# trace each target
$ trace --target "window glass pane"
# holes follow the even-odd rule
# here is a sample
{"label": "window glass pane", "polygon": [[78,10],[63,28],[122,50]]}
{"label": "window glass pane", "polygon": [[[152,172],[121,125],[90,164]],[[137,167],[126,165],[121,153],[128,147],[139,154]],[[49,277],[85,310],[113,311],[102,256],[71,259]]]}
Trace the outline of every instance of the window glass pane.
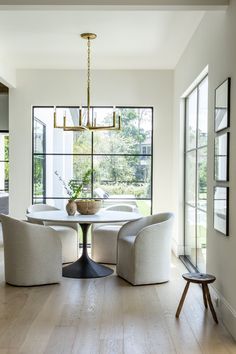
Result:
{"label": "window glass pane", "polygon": [[206,241],[207,221],[207,215],[206,213],[199,210],[198,209],[197,216],[197,265],[198,269],[202,272],[206,272]]}
{"label": "window glass pane", "polygon": [[8,134],[4,133],[0,133],[0,213],[7,214],[9,213],[9,193],[8,195],[9,187],[9,161],[8,163],[9,157],[9,138]]}
{"label": "window glass pane", "polygon": [[41,153],[45,152],[45,145],[44,147],[45,141],[45,127],[43,123],[35,119],[34,130],[34,151],[37,153]]}
{"label": "window glass pane", "polygon": [[185,254],[194,265],[196,265],[196,221],[195,208],[186,205],[185,212]]}
{"label": "window glass pane", "polygon": [[68,199],[67,198],[61,199],[63,198],[48,198],[44,201],[40,196],[34,196],[33,200],[33,204],[38,204],[45,203],[51,206],[53,206],[59,209],[64,210],[65,210],[66,204],[68,203]]}
{"label": "window glass pane", "polygon": [[93,119],[95,125],[99,127],[100,126],[112,126],[113,124],[113,108],[111,107],[103,107],[105,108],[99,107],[97,107],[92,109]]}
{"label": "window glass pane", "polygon": [[192,205],[195,205],[195,199],[196,179],[196,151],[193,151],[186,153],[186,182],[185,191],[186,195],[185,198],[186,202]]}
{"label": "window glass pane", "polygon": [[9,159],[9,135],[3,134],[0,133],[0,161],[8,161]]}
{"label": "window glass pane", "polygon": [[9,135],[1,134],[0,132],[0,161],[8,161],[9,159]]}
{"label": "window glass pane", "polygon": [[[91,153],[91,132],[85,131],[82,132],[64,131],[60,128],[54,128],[54,108],[38,107],[40,108],[34,108],[34,121],[35,131],[34,142],[35,152],[41,152],[42,149],[40,137],[42,132],[42,126],[38,127],[37,120],[38,120],[45,125],[46,135],[46,141],[45,141],[47,153]],[[79,107],[73,108],[57,108],[56,110],[57,124],[61,126],[63,123],[63,117],[66,111],[67,121],[68,125],[74,126],[78,123],[79,111]]]}
{"label": "window glass pane", "polygon": [[197,119],[197,89],[195,89],[190,95],[187,99],[186,104],[186,149],[187,151],[191,149],[196,148],[196,139]]}
{"label": "window glass pane", "polygon": [[[143,109],[125,108],[118,111],[121,115],[121,123],[122,127],[120,131],[106,131],[96,132],[94,135],[94,153],[111,154],[151,154],[151,142],[152,120],[152,109]],[[104,109],[98,108],[94,108],[94,113],[97,117],[103,113],[100,112]],[[104,110],[104,114],[107,112]]]}
{"label": "window glass pane", "polygon": [[0,190],[3,191],[8,191],[9,189],[9,163],[7,162],[0,162]]}
{"label": "window glass pane", "polygon": [[151,198],[151,157],[147,156],[139,157],[141,156],[94,156],[94,165],[95,171],[97,171],[94,184],[94,190],[97,188],[101,188],[108,194],[110,198]]}
{"label": "window glass pane", "polygon": [[43,199],[45,192],[45,172],[46,174],[45,165],[46,157],[41,155],[39,156],[34,156],[34,184],[33,182],[34,190],[34,196],[41,197],[39,198]]}
{"label": "window glass pane", "polygon": [[[78,184],[81,183],[83,176],[87,170],[91,168],[91,157],[86,156],[68,155],[45,155],[46,175],[46,192],[45,196],[48,198],[58,197],[65,198],[70,198],[69,191],[65,188],[65,184],[67,187],[69,182],[71,180]],[[34,166],[39,166],[39,171],[38,175],[34,170],[34,188],[36,194],[37,182],[41,182],[42,170],[42,162],[41,165],[38,161],[40,157],[36,156],[34,158]],[[91,197],[91,183],[81,192],[81,197]],[[37,180],[37,175],[39,177]]]}
{"label": "window glass pane", "polygon": [[9,138],[8,134],[1,134],[0,132],[0,191],[8,191],[9,189],[9,161],[8,163],[9,155]]}
{"label": "window glass pane", "polygon": [[[144,216],[146,216],[150,215],[151,205],[151,200],[138,200],[136,201],[138,208],[139,212]],[[126,203],[128,202],[127,200]]]}
{"label": "window glass pane", "polygon": [[205,147],[198,150],[198,202],[198,207],[206,211],[207,205],[207,147],[206,149]]}
{"label": "window glass pane", "polygon": [[206,77],[199,86],[199,93],[198,114],[198,146],[202,146],[207,145],[207,141],[208,121],[208,80]]}

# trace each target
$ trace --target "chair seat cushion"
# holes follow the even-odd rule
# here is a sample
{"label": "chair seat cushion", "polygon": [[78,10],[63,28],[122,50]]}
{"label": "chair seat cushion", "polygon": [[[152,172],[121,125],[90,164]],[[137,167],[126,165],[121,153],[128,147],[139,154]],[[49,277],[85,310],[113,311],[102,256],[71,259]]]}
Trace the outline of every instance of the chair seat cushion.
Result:
{"label": "chair seat cushion", "polygon": [[117,239],[118,233],[122,225],[112,224],[108,224],[106,225],[102,225],[94,230],[92,234],[92,257],[95,261],[99,262],[104,263],[116,264],[117,242]]}
{"label": "chair seat cushion", "polygon": [[122,225],[111,224],[109,225],[104,225],[95,229],[94,232],[94,233],[99,234],[97,233],[102,234],[100,233],[104,234],[108,234],[115,233],[117,235]]}

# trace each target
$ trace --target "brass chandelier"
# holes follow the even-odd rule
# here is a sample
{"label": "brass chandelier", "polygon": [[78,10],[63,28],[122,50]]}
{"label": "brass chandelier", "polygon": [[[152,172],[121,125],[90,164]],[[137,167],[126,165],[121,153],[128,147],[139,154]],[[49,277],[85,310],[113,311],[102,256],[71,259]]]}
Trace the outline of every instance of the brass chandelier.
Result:
{"label": "brass chandelier", "polygon": [[112,124],[108,125],[97,125],[96,119],[91,116],[90,95],[90,70],[91,56],[90,41],[96,38],[98,36],[93,33],[82,33],[81,36],[82,38],[87,40],[87,98],[86,115],[86,119],[85,123],[83,122],[82,111],[82,106],[80,106],[79,110],[78,125],[72,126],[67,126],[67,121],[66,112],[64,113],[63,118],[63,125],[57,125],[57,117],[56,106],[54,109],[54,128],[61,128],[65,131],[87,131],[110,130],[121,130],[121,117],[116,114],[116,108],[113,109]]}

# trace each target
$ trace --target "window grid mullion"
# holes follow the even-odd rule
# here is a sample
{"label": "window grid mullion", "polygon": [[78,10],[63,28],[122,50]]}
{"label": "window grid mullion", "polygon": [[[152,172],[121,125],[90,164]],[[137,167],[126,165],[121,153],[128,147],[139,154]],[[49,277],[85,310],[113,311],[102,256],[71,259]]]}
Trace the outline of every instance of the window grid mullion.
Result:
{"label": "window grid mullion", "polygon": [[[68,154],[69,153],[39,153],[35,152],[35,136],[34,125],[36,126],[37,122],[37,119],[34,114],[34,108],[53,108],[49,107],[36,106],[32,108],[33,123],[32,138],[32,151],[33,151],[32,155],[33,159],[32,163],[34,167],[35,166],[34,162],[34,158],[40,157],[44,158],[47,156],[75,156],[82,157],[91,156],[91,169],[93,170],[96,156],[111,156],[134,157],[151,157],[151,167],[152,163],[153,156],[152,152],[144,154],[138,153],[140,154],[108,154],[106,153],[102,154],[98,153],[94,153],[94,136],[92,131],[91,134],[91,154],[72,153]],[[143,108],[151,110],[151,133],[153,129],[153,107],[134,107],[139,109]],[[95,178],[94,180],[94,175],[92,172],[91,179],[91,197],[93,197]],[[126,200],[150,200],[152,205],[152,195],[147,198],[126,198]],[[34,176],[32,176],[32,183],[33,199],[39,199],[42,198],[35,195],[34,184]],[[68,198],[54,197],[48,197],[47,198],[45,194],[44,200],[49,199],[66,199]],[[92,116],[94,113],[94,109],[99,107],[92,107]],[[153,139],[151,139],[152,148],[151,151],[153,151]],[[118,107],[121,108],[135,108],[133,107]],[[137,181],[137,183],[142,183],[142,181]],[[34,173],[34,169],[32,169],[32,173]],[[36,122],[36,124],[34,124],[34,119]],[[151,178],[151,185],[152,183],[152,176]],[[151,168],[151,174],[152,172],[152,166]],[[151,187],[152,190],[152,184]]]}
{"label": "window grid mullion", "polygon": [[[200,111],[199,104],[199,98],[200,84],[205,80],[207,76],[205,76],[201,82],[193,89],[189,95],[194,92],[195,88],[197,91],[197,108],[196,131],[196,147],[191,149],[187,150],[187,122],[189,111],[188,113],[187,104],[189,96],[185,98],[185,118],[184,151],[184,250],[185,250],[186,242],[186,206],[190,207],[195,209],[195,246],[196,250],[195,255],[195,259],[196,269],[198,266],[197,248],[198,244],[198,210],[206,214],[207,214],[207,211],[198,206],[199,181],[199,167],[198,165],[199,161],[199,157],[200,151],[207,147],[207,143],[206,145],[199,146],[199,109]],[[187,157],[188,153],[195,151],[196,153],[195,159],[196,163],[195,172],[195,207],[190,203],[186,201],[186,173],[188,167],[186,161],[187,163]],[[186,257],[186,252],[184,252]]]}

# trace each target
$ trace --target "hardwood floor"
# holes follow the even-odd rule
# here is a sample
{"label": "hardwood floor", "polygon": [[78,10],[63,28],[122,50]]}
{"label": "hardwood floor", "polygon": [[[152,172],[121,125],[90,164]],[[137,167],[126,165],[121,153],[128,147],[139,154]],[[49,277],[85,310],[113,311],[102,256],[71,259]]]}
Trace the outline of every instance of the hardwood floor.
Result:
{"label": "hardwood floor", "polygon": [[220,322],[218,326],[213,321],[210,311],[204,309],[202,298],[202,292],[200,287],[191,285],[179,319],[175,318],[176,309],[185,284],[181,276],[186,270],[179,260],[173,257],[172,273],[171,282],[159,285],[133,287],[115,275],[106,278],[86,280],[63,278],[61,285],[55,285],[27,288],[22,288],[5,285],[3,270],[3,252],[1,247],[0,257],[0,354],[26,353],[35,354],[39,353],[62,354],[76,353],[83,354],[163,354],[180,353],[189,354],[208,353],[217,354],[236,353],[236,344]]}

